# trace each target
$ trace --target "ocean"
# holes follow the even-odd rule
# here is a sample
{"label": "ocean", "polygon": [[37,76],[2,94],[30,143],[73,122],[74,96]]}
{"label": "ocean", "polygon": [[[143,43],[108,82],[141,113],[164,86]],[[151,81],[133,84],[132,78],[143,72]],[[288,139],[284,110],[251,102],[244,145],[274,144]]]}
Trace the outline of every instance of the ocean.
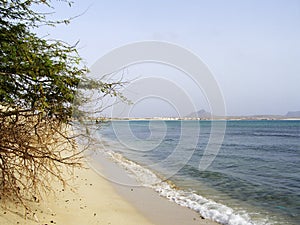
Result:
{"label": "ocean", "polygon": [[[204,217],[211,219],[222,224],[236,225],[287,224],[300,225],[300,121],[227,121],[224,139],[219,150],[211,154],[211,162],[207,168],[203,170],[198,166],[207,148],[212,129],[212,121],[179,121],[114,121],[103,124],[97,132],[97,137],[101,142],[105,143],[104,148],[98,150],[107,154],[120,165],[143,186],[153,188],[161,195],[178,204],[196,211]],[[218,125],[218,121],[213,122]]]}

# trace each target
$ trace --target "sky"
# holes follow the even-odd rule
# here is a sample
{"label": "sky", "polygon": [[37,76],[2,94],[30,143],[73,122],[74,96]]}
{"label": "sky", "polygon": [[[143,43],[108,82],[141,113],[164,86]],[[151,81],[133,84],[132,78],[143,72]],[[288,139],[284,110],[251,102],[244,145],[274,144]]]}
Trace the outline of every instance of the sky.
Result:
{"label": "sky", "polygon": [[[82,14],[66,26],[62,25],[55,28],[43,28],[38,31],[40,35],[48,35],[72,43],[80,41],[78,45],[80,55],[83,57],[88,66],[92,66],[101,57],[117,48],[134,42],[154,40],[175,44],[196,54],[212,73],[222,93],[228,115],[279,114],[300,110],[300,0],[225,0],[197,0],[159,1],[115,0],[107,1],[87,0],[83,1],[75,0],[71,8],[59,1],[54,3],[56,13],[50,16],[54,18],[66,18]],[[198,110],[203,109],[210,110],[209,100],[203,92],[178,71],[165,65],[146,64],[129,67],[126,75],[131,79],[138,76],[139,78],[153,76],[166,79],[179,85],[190,97]],[[149,97],[136,103],[132,108],[131,113],[135,116],[176,116],[176,106],[168,104],[169,100]]]}

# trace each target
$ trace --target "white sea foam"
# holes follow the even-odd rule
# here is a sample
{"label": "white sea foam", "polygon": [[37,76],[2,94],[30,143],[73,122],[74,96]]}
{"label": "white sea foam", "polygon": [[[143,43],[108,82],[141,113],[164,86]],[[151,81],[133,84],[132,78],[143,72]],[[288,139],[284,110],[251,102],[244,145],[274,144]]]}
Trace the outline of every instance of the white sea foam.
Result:
{"label": "white sea foam", "polygon": [[191,209],[197,212],[206,219],[210,219],[219,223],[226,225],[265,225],[270,224],[265,222],[256,222],[252,221],[248,214],[244,211],[240,211],[238,212],[227,206],[206,198],[190,191],[186,191],[178,189],[172,186],[172,185],[158,177],[155,173],[148,169],[132,161],[127,159],[120,154],[112,151],[108,151],[107,154],[116,162],[120,165],[143,186],[152,188],[162,196],[180,205]]}

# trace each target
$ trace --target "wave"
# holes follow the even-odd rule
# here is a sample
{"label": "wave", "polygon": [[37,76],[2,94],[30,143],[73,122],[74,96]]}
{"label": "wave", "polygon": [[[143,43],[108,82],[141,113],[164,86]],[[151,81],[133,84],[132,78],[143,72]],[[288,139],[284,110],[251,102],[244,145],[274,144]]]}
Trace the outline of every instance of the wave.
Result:
{"label": "wave", "polygon": [[182,190],[177,187],[169,181],[162,178],[150,170],[126,158],[122,154],[111,151],[107,151],[106,154],[114,161],[126,170],[130,176],[137,180],[142,186],[148,187],[153,189],[160,195],[177,204],[191,209],[197,212],[203,217],[225,225],[267,225],[270,223],[262,222],[256,222],[252,221],[249,215],[243,210],[236,211],[231,208],[227,206],[206,198],[191,191]]}
{"label": "wave", "polygon": [[284,137],[284,138],[288,137],[295,138],[299,138],[300,136],[300,135],[296,134],[288,133],[281,133],[283,132],[279,133],[263,132],[255,132],[251,135],[255,136],[259,136],[263,137],[261,136],[272,137]]}

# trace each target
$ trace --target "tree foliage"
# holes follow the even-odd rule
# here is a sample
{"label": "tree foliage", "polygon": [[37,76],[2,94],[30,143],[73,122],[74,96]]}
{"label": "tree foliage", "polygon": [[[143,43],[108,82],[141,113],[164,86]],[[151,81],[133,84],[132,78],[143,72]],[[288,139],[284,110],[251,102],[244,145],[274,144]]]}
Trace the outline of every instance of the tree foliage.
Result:
{"label": "tree foliage", "polygon": [[[68,23],[69,20],[53,21],[47,20],[47,14],[36,12],[33,8],[37,5],[42,5],[52,8],[49,0],[0,0],[0,196],[21,203],[26,206],[25,201],[41,195],[43,191],[51,189],[49,178],[55,177],[65,184],[65,179],[62,172],[62,165],[79,166],[81,157],[77,149],[74,138],[68,130],[74,108],[74,101],[78,88],[79,81],[84,89],[94,89],[103,94],[115,96],[120,95],[116,88],[122,84],[120,82],[110,83],[90,80],[84,76],[87,70],[77,52],[76,47],[59,40],[48,40],[38,37],[32,30],[42,25],[54,26],[61,23]],[[85,95],[81,95],[81,102]],[[68,1],[64,2],[71,5]]]}
{"label": "tree foliage", "polygon": [[75,93],[80,79],[86,71],[85,67],[80,67],[81,59],[78,55],[75,46],[71,46],[61,41],[56,40],[48,41],[40,38],[29,30],[30,27],[37,26],[42,22],[46,23],[44,15],[33,12],[30,8],[33,3],[43,3],[46,1],[2,1],[0,21],[0,76],[0,104],[9,108],[9,114],[15,111],[28,111],[42,113],[46,116],[50,116],[55,117],[62,121],[66,121],[72,114],[70,105],[74,99]]}

